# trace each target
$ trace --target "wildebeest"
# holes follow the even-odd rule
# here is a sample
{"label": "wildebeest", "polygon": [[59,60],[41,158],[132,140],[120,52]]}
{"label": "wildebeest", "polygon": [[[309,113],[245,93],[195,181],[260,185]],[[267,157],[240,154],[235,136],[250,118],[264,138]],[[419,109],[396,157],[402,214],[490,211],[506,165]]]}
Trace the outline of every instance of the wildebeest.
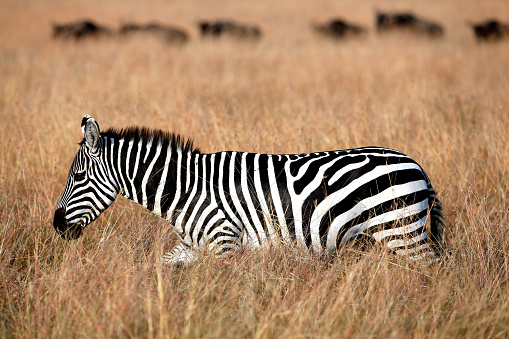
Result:
{"label": "wildebeest", "polygon": [[151,34],[160,38],[169,43],[181,44],[186,43],[189,39],[188,34],[182,29],[167,25],[161,24],[157,22],[150,22],[146,24],[128,23],[123,24],[120,29],[120,35],[130,35],[136,33],[140,33]]}
{"label": "wildebeest", "polygon": [[312,26],[315,31],[320,34],[330,37],[339,39],[357,36],[365,34],[367,31],[367,29],[361,26],[349,23],[342,19],[337,18],[329,21],[323,24],[313,24]]}
{"label": "wildebeest", "polygon": [[438,23],[428,20],[420,18],[409,12],[403,12],[389,13],[377,12],[376,17],[376,25],[378,32],[385,32],[397,30],[402,30],[433,38],[443,37],[444,33],[444,28]]}
{"label": "wildebeest", "polygon": [[476,38],[479,41],[498,41],[504,38],[509,38],[509,25],[500,22],[494,19],[492,19],[476,24],[471,24]]}
{"label": "wildebeest", "polygon": [[215,21],[202,21],[198,22],[198,26],[202,37],[215,37],[230,36],[235,38],[244,39],[259,39],[262,34],[260,29],[258,26],[241,24],[232,21],[226,20],[219,20]]}
{"label": "wildebeest", "polygon": [[53,24],[53,38],[73,39],[78,40],[88,37],[96,37],[106,35],[111,35],[114,30],[108,27],[99,25],[92,21],[87,19],[83,20],[78,20],[70,23],[64,24]]}

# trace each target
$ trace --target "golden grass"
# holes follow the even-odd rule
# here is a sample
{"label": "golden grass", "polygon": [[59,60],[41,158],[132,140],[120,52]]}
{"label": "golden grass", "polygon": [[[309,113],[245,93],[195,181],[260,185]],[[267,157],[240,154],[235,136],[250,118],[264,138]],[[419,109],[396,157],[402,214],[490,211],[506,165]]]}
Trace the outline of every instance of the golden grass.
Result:
{"label": "golden grass", "polygon": [[[0,321],[0,337],[376,337],[509,337],[509,241],[508,228],[509,44],[477,45],[464,22],[490,16],[509,17],[504,1],[393,1],[382,4],[369,1],[219,1],[153,2],[149,5],[132,1],[5,1],[0,4]],[[88,227],[80,241],[68,242],[59,239],[52,226],[53,211],[81,136],[79,125],[84,113],[95,117],[102,128],[134,124],[174,131],[192,137],[203,151],[235,150],[278,153],[303,152],[376,145],[398,149],[417,159],[428,173],[445,208],[447,245],[452,257],[445,267],[412,268],[379,250],[326,262],[290,248],[237,254],[229,260],[207,258],[178,272],[160,265],[159,256],[177,242],[169,225],[122,197],[93,224]],[[441,41],[395,36],[378,37],[373,31],[364,39],[337,43],[318,38],[309,29],[309,21],[323,21],[336,14],[372,28],[374,9],[410,9],[445,23],[448,35]],[[86,16],[116,27],[123,20],[172,22],[192,32],[192,41],[184,47],[167,46],[154,39],[100,39],[79,43],[51,41],[50,22],[71,20]],[[196,20],[220,17],[261,24],[266,36],[257,44],[227,41],[200,41],[193,24]]]}

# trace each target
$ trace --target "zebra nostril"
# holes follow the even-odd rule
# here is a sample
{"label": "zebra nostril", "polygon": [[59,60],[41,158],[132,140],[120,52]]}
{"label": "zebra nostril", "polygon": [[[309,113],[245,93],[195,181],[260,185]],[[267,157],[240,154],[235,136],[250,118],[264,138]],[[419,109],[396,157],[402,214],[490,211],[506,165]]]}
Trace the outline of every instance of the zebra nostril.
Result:
{"label": "zebra nostril", "polygon": [[82,228],[82,224],[81,222],[73,224],[68,223],[65,217],[65,208],[58,208],[55,212],[54,218],[53,225],[58,234],[64,239],[68,240],[73,239],[77,239],[81,234]]}
{"label": "zebra nostril", "polygon": [[53,225],[55,229],[60,236],[65,239],[65,234],[68,228],[68,224],[66,219],[65,216],[65,209],[63,208],[57,208],[54,215]]}

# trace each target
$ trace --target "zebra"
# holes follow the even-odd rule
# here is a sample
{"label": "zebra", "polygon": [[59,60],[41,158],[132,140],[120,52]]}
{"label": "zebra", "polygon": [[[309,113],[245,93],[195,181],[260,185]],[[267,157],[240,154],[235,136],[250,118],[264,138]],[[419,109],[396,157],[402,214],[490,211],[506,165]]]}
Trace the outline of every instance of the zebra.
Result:
{"label": "zebra", "polygon": [[191,264],[202,250],[209,250],[218,256],[226,255],[241,247],[261,247],[271,245],[294,244],[313,253],[337,255],[350,242],[360,237],[375,243],[381,243],[392,252],[411,261],[439,261],[443,243],[444,219],[441,205],[424,170],[410,157],[396,150],[378,147],[368,147],[300,154],[264,154],[229,151],[205,154],[193,146],[193,142],[177,134],[142,127],[110,128],[102,133],[95,119],[86,114],[81,123],[83,138],[69,172],[66,185],[56,207],[53,226],[63,239],[78,239],[84,229],[111,205],[119,194],[140,204],[173,225],[180,242],[175,248],[163,256],[164,262],[170,265]]}

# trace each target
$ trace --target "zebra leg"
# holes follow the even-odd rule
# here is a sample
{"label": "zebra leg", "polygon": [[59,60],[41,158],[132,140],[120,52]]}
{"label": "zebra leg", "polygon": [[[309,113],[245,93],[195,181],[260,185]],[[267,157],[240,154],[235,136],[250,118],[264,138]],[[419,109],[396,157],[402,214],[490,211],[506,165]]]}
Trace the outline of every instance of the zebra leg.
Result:
{"label": "zebra leg", "polygon": [[212,251],[218,258],[226,257],[242,246],[242,231],[233,223],[226,219],[222,219],[215,223],[213,227],[207,227],[205,230],[206,238],[208,245],[208,249]]}
{"label": "zebra leg", "polygon": [[436,252],[430,247],[430,245],[426,229],[426,223],[427,217],[425,216],[420,219],[410,224],[379,231],[374,233],[373,236],[376,240],[385,244],[388,248],[399,256],[406,257],[412,262],[416,261],[431,262],[438,262],[440,259]]}
{"label": "zebra leg", "polygon": [[367,238],[372,238],[378,243],[382,244],[398,256],[407,257],[409,261],[424,261],[435,262],[440,260],[435,250],[431,248],[426,229],[426,221],[427,219],[426,210],[421,211],[421,213],[408,214],[416,211],[398,211],[402,216],[406,216],[403,221],[399,218],[389,222],[385,222],[386,218],[390,216],[389,212],[372,218],[367,221],[352,227],[346,232],[341,241],[340,245],[343,246],[348,242],[354,241],[358,239],[365,242]]}
{"label": "zebra leg", "polygon": [[203,230],[204,235],[201,239],[198,244],[193,247],[182,243],[176,246],[169,252],[162,256],[164,264],[179,267],[193,263],[202,252],[203,254],[203,250],[208,248],[215,256],[220,258],[227,256],[237,249],[241,246],[241,238],[242,232],[232,223],[226,219],[223,218]]}
{"label": "zebra leg", "polygon": [[196,251],[182,243],[176,246],[169,252],[163,255],[163,263],[166,265],[178,267],[185,265],[190,264],[196,260],[197,255]]}

